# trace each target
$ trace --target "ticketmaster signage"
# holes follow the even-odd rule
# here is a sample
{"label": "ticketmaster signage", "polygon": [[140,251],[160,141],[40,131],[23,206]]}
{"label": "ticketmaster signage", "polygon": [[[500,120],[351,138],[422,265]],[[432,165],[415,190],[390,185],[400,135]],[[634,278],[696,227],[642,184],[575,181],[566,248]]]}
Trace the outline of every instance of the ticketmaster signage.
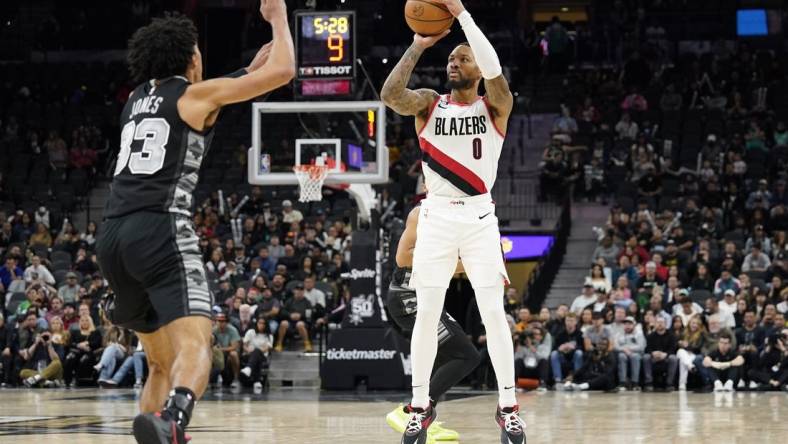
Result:
{"label": "ticketmaster signage", "polygon": [[326,353],[326,359],[331,360],[390,360],[397,356],[398,351],[394,350],[379,349],[375,350],[357,350],[359,349],[346,350],[343,348],[338,349],[328,349]]}
{"label": "ticketmaster signage", "polygon": [[377,328],[344,328],[333,331],[329,337],[325,360],[321,363],[321,372],[322,388],[332,390],[353,390],[363,381],[368,389],[397,390],[405,389],[410,386],[408,346],[397,334],[388,328],[379,327]]}

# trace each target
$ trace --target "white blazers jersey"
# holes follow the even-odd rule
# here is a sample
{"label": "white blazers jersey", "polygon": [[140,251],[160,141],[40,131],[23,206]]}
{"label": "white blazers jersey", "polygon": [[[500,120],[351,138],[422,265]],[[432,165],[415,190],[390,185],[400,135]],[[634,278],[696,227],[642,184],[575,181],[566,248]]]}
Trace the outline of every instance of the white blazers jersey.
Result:
{"label": "white blazers jersey", "polygon": [[486,99],[479,97],[474,103],[464,104],[451,101],[450,95],[442,95],[435,101],[425,124],[419,134],[419,141],[423,156],[423,169],[425,180],[425,185],[429,195],[456,197],[474,196],[489,193],[496,181],[498,162],[506,136],[496,127]]}

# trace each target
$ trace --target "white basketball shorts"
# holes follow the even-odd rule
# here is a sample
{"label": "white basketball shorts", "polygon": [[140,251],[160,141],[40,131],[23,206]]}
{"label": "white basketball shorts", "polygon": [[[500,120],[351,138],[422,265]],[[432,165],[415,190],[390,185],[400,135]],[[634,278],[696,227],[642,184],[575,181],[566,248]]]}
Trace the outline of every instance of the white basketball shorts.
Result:
{"label": "white basketball shorts", "polygon": [[488,193],[478,196],[458,198],[454,197],[430,196],[422,200],[417,229],[417,235],[410,286],[414,288],[437,287],[446,289],[456,269],[459,258],[474,288],[482,288],[508,284],[508,276],[505,268],[495,207],[492,197]]}

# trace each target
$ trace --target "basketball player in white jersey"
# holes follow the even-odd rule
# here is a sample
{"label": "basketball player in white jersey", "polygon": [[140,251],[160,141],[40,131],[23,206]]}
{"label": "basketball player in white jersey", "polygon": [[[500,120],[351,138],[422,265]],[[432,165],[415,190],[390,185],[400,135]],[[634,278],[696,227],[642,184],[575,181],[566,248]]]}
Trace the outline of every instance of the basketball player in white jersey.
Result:
{"label": "basketball player in white jersey", "polygon": [[[410,418],[401,442],[405,444],[423,443],[436,414],[429,396],[430,378],[437,348],[437,327],[444,303],[445,292],[460,256],[474,289],[481,316],[485,326],[489,353],[496,373],[499,390],[499,402],[495,417],[501,428],[501,441],[505,444],[523,444],[525,440],[525,422],[520,418],[515,393],[513,346],[503,304],[504,285],[508,278],[504,265],[494,203],[489,192],[493,187],[513,99],[495,50],[459,0],[438,0],[459,20],[468,43],[457,46],[448,57],[447,71],[450,94],[441,95],[430,89],[411,90],[406,87],[416,64],[423,52],[449,33],[428,37],[414,35],[414,41],[387,79],[381,94],[384,102],[400,115],[414,116],[422,154],[427,197],[422,203],[410,284],[416,289],[418,310],[411,343],[413,398],[406,408]],[[486,96],[478,97],[479,82],[484,78]]]}

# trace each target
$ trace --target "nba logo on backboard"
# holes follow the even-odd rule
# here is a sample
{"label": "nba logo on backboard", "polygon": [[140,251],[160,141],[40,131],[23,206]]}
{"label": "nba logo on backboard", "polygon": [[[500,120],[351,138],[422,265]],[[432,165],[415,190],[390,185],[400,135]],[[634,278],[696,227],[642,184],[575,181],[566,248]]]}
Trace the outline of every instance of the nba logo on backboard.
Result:
{"label": "nba logo on backboard", "polygon": [[264,153],[260,155],[259,169],[261,174],[265,174],[270,173],[271,163],[271,159],[270,154]]}

